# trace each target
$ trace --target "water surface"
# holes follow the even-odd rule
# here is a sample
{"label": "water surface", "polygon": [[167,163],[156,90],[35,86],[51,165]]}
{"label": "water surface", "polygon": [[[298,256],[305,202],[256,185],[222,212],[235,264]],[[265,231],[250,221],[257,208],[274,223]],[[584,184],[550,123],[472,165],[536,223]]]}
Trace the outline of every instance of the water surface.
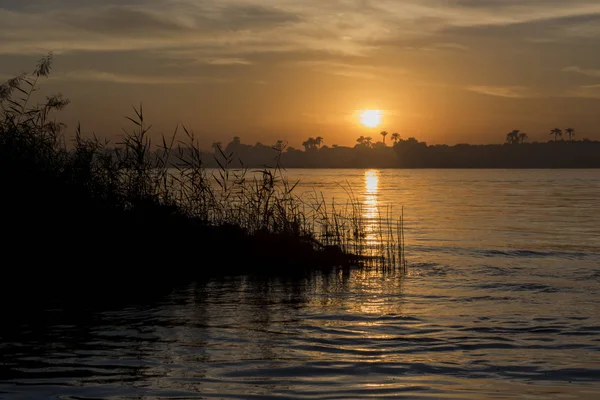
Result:
{"label": "water surface", "polygon": [[374,220],[390,204],[396,214],[405,206],[408,276],[392,271],[362,270],[283,279],[245,276],[217,279],[186,285],[155,297],[102,306],[51,309],[8,318],[0,328],[0,399],[187,399],[352,398],[495,399],[600,398],[600,171],[364,170],[289,170],[290,179],[300,179],[299,193],[309,198],[312,188],[343,202],[348,185],[363,204],[366,218]]}

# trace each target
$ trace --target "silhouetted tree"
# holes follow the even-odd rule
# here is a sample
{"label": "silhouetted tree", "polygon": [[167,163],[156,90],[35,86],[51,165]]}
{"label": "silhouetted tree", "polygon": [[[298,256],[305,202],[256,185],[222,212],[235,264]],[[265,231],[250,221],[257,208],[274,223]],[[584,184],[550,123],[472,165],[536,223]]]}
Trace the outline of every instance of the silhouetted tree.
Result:
{"label": "silhouetted tree", "polygon": [[373,147],[372,146],[372,138],[370,137],[360,136],[357,140],[358,143],[360,147],[369,148]]}
{"label": "silhouetted tree", "polygon": [[561,129],[557,128],[556,128],[552,130],[551,131],[550,135],[554,135],[555,139],[553,140],[557,141],[559,136],[560,137],[562,138],[563,132]]}
{"label": "silhouetted tree", "polygon": [[519,137],[520,131],[518,130],[514,130],[510,132],[509,132],[506,137],[506,143],[512,144],[516,144],[519,143]]}
{"label": "silhouetted tree", "polygon": [[323,138],[319,136],[314,139],[314,144],[318,147],[320,147],[323,142]]}
{"label": "silhouetted tree", "polygon": [[311,143],[310,140],[305,140],[307,141],[302,142],[302,145],[305,149],[305,151],[308,151],[310,147]]}
{"label": "silhouetted tree", "polygon": [[386,135],[387,137],[388,133],[387,131],[383,131],[379,134],[383,137],[383,141],[384,145],[386,141]]}
{"label": "silhouetted tree", "polygon": [[573,136],[575,136],[575,129],[571,128],[566,128],[565,131],[569,138],[569,141],[572,141]]}
{"label": "silhouetted tree", "polygon": [[[357,138],[355,147],[338,146],[334,145],[317,147],[314,138],[308,138],[304,144],[306,150],[289,148],[283,140],[273,145],[257,144],[253,146],[242,143],[235,149],[234,166],[243,165],[252,167],[269,164],[276,156],[277,147],[284,146],[281,162],[285,167],[314,167],[333,168],[342,167],[365,168],[386,168],[390,167],[417,168],[567,168],[575,167],[597,168],[600,163],[600,142],[577,140],[573,137],[571,142],[556,143],[552,138],[546,143],[535,142],[524,132],[515,130],[507,134],[507,144],[499,145],[471,145],[462,143],[453,146],[443,145],[429,145],[412,137],[405,139],[396,137],[397,141],[392,148],[381,141],[365,136]],[[205,159],[206,165],[211,167],[217,164],[212,152]],[[224,149],[225,154],[231,153]]]}
{"label": "silhouetted tree", "polygon": [[526,133],[522,132],[518,135],[519,142],[522,144],[528,139],[528,135]]}
{"label": "silhouetted tree", "polygon": [[316,141],[314,138],[310,138],[301,144],[305,147],[305,151],[307,151],[312,150],[316,148]]}
{"label": "silhouetted tree", "polygon": [[236,136],[234,136],[232,140],[226,147],[225,152],[228,153],[237,153],[242,147],[241,141],[240,137]]}
{"label": "silhouetted tree", "polygon": [[391,137],[394,144],[398,143],[400,139],[401,138],[399,133],[392,133]]}

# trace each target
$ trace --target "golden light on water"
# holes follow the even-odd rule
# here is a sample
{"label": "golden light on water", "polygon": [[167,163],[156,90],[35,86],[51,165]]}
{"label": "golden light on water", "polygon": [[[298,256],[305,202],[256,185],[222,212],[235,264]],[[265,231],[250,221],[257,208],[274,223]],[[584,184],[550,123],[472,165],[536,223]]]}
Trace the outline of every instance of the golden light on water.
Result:
{"label": "golden light on water", "polygon": [[369,128],[375,128],[381,124],[382,120],[383,114],[381,110],[363,110],[360,114],[360,120],[361,124]]}
{"label": "golden light on water", "polygon": [[378,194],[379,178],[379,171],[375,170],[369,170],[365,172],[365,191],[367,195],[374,196]]}
{"label": "golden light on water", "polygon": [[377,236],[377,219],[379,218],[378,201],[378,195],[380,174],[378,170],[367,170],[364,177],[365,183],[365,199],[363,205],[363,216],[365,224],[366,242],[369,245],[375,245],[379,243],[379,239]]}

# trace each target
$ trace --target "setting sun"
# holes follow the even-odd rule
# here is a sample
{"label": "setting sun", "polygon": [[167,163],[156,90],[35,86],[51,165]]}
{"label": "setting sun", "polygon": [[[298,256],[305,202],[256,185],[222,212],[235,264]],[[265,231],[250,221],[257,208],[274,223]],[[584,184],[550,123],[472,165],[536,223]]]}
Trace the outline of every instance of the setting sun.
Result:
{"label": "setting sun", "polygon": [[375,128],[381,124],[382,116],[382,110],[365,110],[360,113],[360,120],[361,124],[367,127],[371,128]]}

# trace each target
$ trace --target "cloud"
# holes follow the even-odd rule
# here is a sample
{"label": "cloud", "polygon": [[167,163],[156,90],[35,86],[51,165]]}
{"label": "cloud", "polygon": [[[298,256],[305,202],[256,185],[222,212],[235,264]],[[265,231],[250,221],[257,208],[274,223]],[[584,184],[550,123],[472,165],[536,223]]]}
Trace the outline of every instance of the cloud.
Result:
{"label": "cloud", "polygon": [[[198,120],[222,129],[250,127],[262,113],[275,113],[301,127],[303,121],[294,119],[304,111],[322,108],[324,115],[341,108],[353,109],[368,101],[389,109],[390,103],[402,108],[402,117],[394,118],[411,130],[409,113],[448,116],[448,123],[460,123],[462,114],[483,99],[474,93],[506,100],[506,109],[515,110],[515,119],[524,114],[554,118],[552,106],[559,96],[566,104],[564,112],[587,113],[572,97],[598,98],[599,86],[576,86],[597,83],[600,55],[593,50],[600,44],[600,1],[596,0],[26,0],[0,0],[0,73],[10,76],[35,64],[35,59],[51,50],[58,54],[53,76],[69,89],[82,87],[66,81],[112,83],[111,92],[118,99],[128,85],[174,85],[159,89],[180,91],[177,100],[165,100],[154,90],[142,91],[154,101],[174,106]],[[234,83],[202,90],[180,90],[186,85],[213,83]],[[111,101],[92,93],[83,100],[90,104]],[[318,82],[319,96],[307,104],[304,100],[314,93],[314,82]],[[490,103],[475,109],[485,120]],[[206,117],[201,120],[196,105],[205,104]],[[427,116],[418,115],[426,126]],[[535,97],[536,102],[518,101]]]}
{"label": "cloud", "polygon": [[[263,80],[271,70],[291,60],[305,62],[296,64],[311,70],[354,79],[375,80],[403,73],[409,68],[419,80],[436,81],[435,74],[449,77],[448,85],[491,96],[511,98],[537,97],[536,91],[520,85],[531,85],[515,76],[509,76],[515,86],[466,85],[479,77],[465,77],[475,65],[485,66],[502,51],[515,50],[514,39],[526,46],[543,48],[540,43],[557,43],[556,35],[595,34],[594,24],[600,16],[600,1],[584,0],[320,0],[56,0],[50,2],[43,0],[5,0],[0,11],[0,38],[0,55],[41,55],[51,50],[78,59],[81,71],[70,78],[112,82],[196,82],[192,68],[218,70],[223,74],[242,66],[261,65],[252,80]],[[126,74],[133,66],[118,60],[120,56],[132,58],[133,52],[138,62],[135,69],[147,74],[141,77]],[[165,78],[166,69],[174,67],[190,74],[182,77]],[[570,67],[567,71],[596,77],[596,71]],[[430,53],[446,66],[447,75],[441,66],[432,65]],[[532,73],[537,65],[523,65],[520,70]],[[122,70],[114,73],[98,72],[108,70],[113,71],[120,66]],[[507,45],[502,49],[495,45],[501,41]],[[96,54],[95,65],[87,59]],[[556,52],[568,52],[569,48],[561,47]],[[577,59],[571,63],[594,62]],[[515,64],[507,53],[507,63]],[[478,57],[465,64],[475,53]],[[99,59],[108,53],[111,59]],[[491,74],[500,75],[499,69]]]}
{"label": "cloud", "polygon": [[307,67],[313,70],[344,77],[369,80],[378,79],[391,75],[406,74],[406,70],[401,68],[378,65],[361,64],[357,63],[326,60],[308,60],[304,61],[301,61],[289,63],[289,65],[294,66]]}
{"label": "cloud", "polygon": [[[424,45],[411,45],[403,46],[402,49],[404,50],[416,52],[437,53],[460,52],[465,52],[470,51],[469,46],[463,44],[450,42],[446,43],[442,42],[440,43],[428,43]],[[393,41],[392,43],[397,43],[397,41]]]}
{"label": "cloud", "polygon": [[575,66],[569,66],[571,67],[567,67],[562,70],[564,72],[569,72],[576,73],[592,77],[600,78],[600,69],[588,69],[582,68]]}
{"label": "cloud", "polygon": [[[595,99],[600,99],[600,84],[594,84],[590,85],[582,85],[573,87],[567,90],[565,94],[566,97],[586,98]],[[585,68],[581,68],[577,66],[571,66],[563,69],[562,71],[565,72],[574,73],[591,77],[596,78],[600,78],[600,69]]]}
{"label": "cloud", "polygon": [[148,76],[138,75],[120,74],[95,70],[77,70],[68,72],[60,76],[53,77],[53,79],[63,80],[101,82],[124,84],[167,85],[178,84],[203,83],[212,83],[225,82],[225,80],[211,77],[185,76]]}
{"label": "cloud", "polygon": [[238,58],[215,58],[213,59],[206,60],[206,63],[212,65],[251,65],[254,63],[246,59]]}
{"label": "cloud", "polygon": [[425,48],[427,49],[425,50],[434,51],[441,51],[445,50],[458,51],[468,51],[469,47],[465,45],[457,43],[435,43],[430,46]]}
{"label": "cloud", "polygon": [[[381,0],[359,1],[337,0],[328,1],[316,0],[130,0],[125,2],[92,0],[82,1],[68,0],[54,0],[51,7],[40,0],[32,0],[32,5],[24,9],[18,1],[8,0],[7,5],[0,9],[0,36],[12,39],[0,42],[0,53],[38,54],[40,49],[70,52],[83,51],[100,51],[191,49],[202,55],[227,54],[232,55],[247,52],[292,52],[313,51],[349,55],[365,55],[377,50],[381,44],[391,40],[408,40],[439,35],[443,30],[452,27],[502,26],[571,17],[600,14],[600,3],[587,0],[560,1],[556,0],[455,0],[441,3],[437,0]],[[456,43],[451,45],[458,50],[463,44]]]}
{"label": "cloud", "polygon": [[161,52],[158,54],[154,54],[154,56],[164,60],[166,58],[168,61],[161,64],[162,67],[178,68],[194,66],[250,66],[256,63],[246,58],[232,57],[198,57],[195,53],[185,52],[169,52],[165,54]]}
{"label": "cloud", "polygon": [[600,25],[599,23],[600,17],[597,13],[589,16],[588,20],[583,20],[576,24],[572,24],[562,27],[561,30],[562,35],[566,37],[578,39],[592,39],[600,37]]}
{"label": "cloud", "polygon": [[534,98],[538,95],[529,88],[521,86],[468,86],[466,90],[481,94],[492,96],[510,98],[518,99],[529,98]]}
{"label": "cloud", "polygon": [[157,32],[183,32],[192,28],[185,25],[185,20],[168,14],[162,14],[152,10],[140,9],[128,6],[104,6],[96,9],[72,10],[55,12],[50,14],[51,18],[67,27],[74,28],[78,31],[100,32],[104,35],[124,35],[128,34],[133,35],[137,32],[144,33],[150,30]]}
{"label": "cloud", "polygon": [[281,10],[276,7],[256,4],[240,4],[226,0],[221,3],[215,1],[195,2],[170,0],[160,4],[150,4],[146,7],[114,6],[77,7],[66,10],[54,10],[43,13],[26,13],[0,9],[0,35],[13,39],[0,42],[0,54],[36,54],[50,50],[58,52],[96,52],[153,50],[157,51],[186,50],[195,52],[197,57],[224,55],[229,56],[252,53],[316,51],[340,54],[364,55],[366,51],[373,48],[368,42],[381,36],[382,30],[376,20],[356,14],[329,16],[291,7],[287,10]]}
{"label": "cloud", "polygon": [[591,99],[600,99],[600,83],[595,85],[587,85],[579,86],[569,89],[565,94],[566,97],[586,98]]}

